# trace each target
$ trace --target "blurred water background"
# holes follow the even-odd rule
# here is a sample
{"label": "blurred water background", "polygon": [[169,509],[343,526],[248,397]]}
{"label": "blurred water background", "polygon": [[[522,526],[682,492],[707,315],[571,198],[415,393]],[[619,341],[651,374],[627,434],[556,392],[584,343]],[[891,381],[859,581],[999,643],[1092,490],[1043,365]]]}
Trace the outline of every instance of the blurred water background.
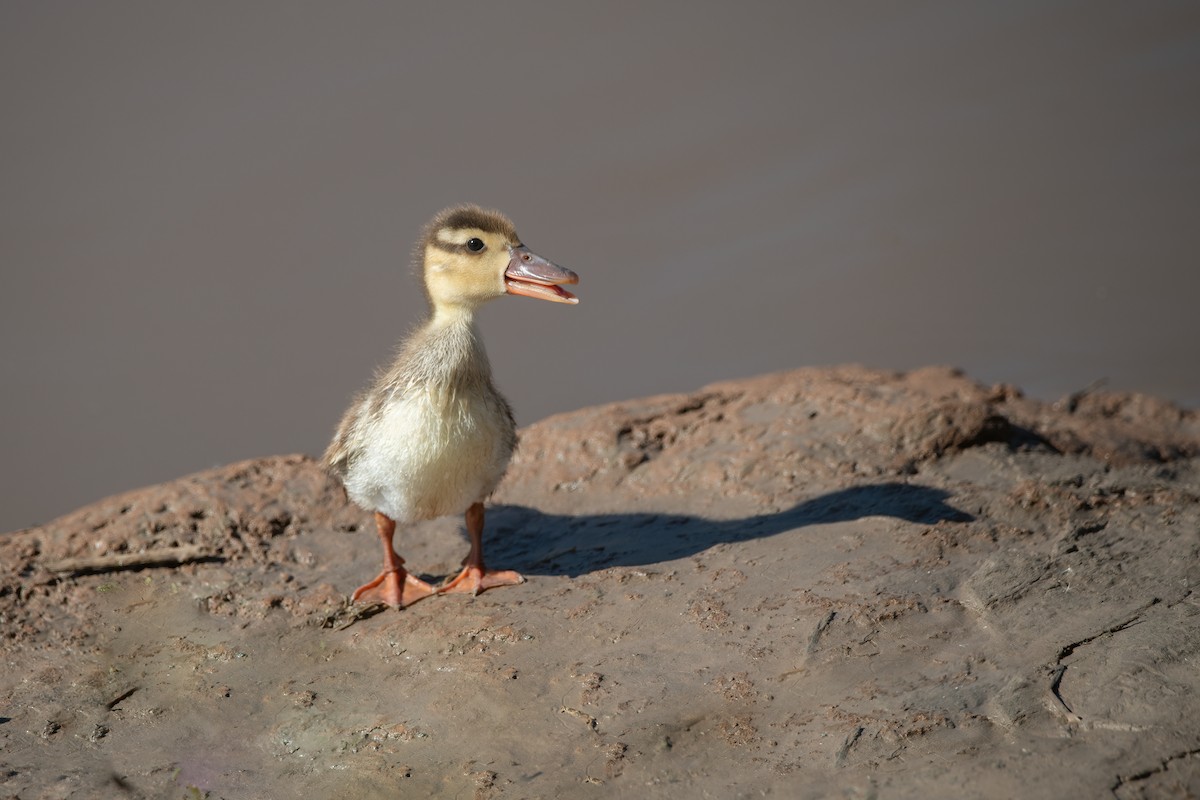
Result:
{"label": "blurred water background", "polygon": [[0,5],[0,352],[3,372],[0,531],[42,522],[101,496],[254,455],[321,451],[344,405],[422,314],[423,298],[408,269],[413,241],[426,219],[446,204],[468,200],[504,209],[532,248],[582,274],[577,308],[508,297],[487,307],[482,322],[497,378],[525,424],[560,411],[772,370],[850,362],[900,370],[939,362],[1052,399],[1097,381],[1200,405],[1200,6],[1189,2],[945,2],[893,3],[452,3],[203,2],[7,3]]}

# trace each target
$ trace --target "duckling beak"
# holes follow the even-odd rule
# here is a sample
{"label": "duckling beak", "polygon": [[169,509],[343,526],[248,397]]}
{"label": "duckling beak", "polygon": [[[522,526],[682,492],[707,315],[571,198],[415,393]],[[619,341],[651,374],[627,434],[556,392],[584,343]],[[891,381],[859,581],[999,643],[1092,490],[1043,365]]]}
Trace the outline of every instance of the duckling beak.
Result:
{"label": "duckling beak", "polygon": [[579,303],[576,296],[559,287],[563,284],[576,284],[579,280],[577,274],[570,270],[559,266],[530,251],[525,245],[510,248],[511,258],[504,275],[506,290],[509,294],[522,295],[557,302],[573,304]]}

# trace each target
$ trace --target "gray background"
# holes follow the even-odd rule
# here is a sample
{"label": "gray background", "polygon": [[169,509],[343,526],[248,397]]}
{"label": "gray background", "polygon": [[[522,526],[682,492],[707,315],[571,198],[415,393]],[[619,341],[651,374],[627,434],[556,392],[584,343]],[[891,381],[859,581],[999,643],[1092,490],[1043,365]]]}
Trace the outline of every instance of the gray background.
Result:
{"label": "gray background", "polygon": [[1009,2],[1005,3],[449,4],[414,10],[401,3],[155,3],[0,3],[0,207],[3,495],[0,531],[43,521],[99,496],[257,454],[321,450],[344,405],[422,312],[422,295],[409,274],[410,249],[421,224],[444,204],[468,200],[504,209],[532,248],[582,274],[577,308],[510,297],[488,306],[482,321],[496,374],[524,423],[564,410],[778,369],[852,361],[898,369],[945,362],[1050,399],[1107,377],[1110,387],[1153,392],[1192,406],[1200,403],[1197,243],[1200,238],[1200,13],[1194,3]]}

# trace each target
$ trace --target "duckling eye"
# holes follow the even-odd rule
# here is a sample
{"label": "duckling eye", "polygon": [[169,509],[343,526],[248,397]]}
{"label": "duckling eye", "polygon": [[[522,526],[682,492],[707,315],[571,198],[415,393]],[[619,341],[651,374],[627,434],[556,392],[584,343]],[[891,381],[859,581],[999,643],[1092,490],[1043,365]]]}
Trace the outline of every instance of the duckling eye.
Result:
{"label": "duckling eye", "polygon": [[467,241],[466,246],[471,252],[479,252],[483,250],[486,244],[479,238],[472,238]]}

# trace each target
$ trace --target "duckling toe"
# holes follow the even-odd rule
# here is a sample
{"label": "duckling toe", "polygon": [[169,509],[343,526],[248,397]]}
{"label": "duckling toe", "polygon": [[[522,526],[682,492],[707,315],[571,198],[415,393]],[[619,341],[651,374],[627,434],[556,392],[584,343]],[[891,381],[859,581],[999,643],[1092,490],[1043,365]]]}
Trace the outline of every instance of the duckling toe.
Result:
{"label": "duckling toe", "polygon": [[451,593],[469,593],[473,595],[477,595],[484,590],[500,586],[515,585],[523,583],[526,579],[517,572],[510,570],[490,570],[483,567],[468,565],[453,579],[436,589],[438,594]]}
{"label": "duckling toe", "polygon": [[402,568],[384,571],[372,581],[356,589],[352,597],[352,602],[382,602],[397,608],[401,608],[411,605],[419,600],[436,593],[435,588],[410,574]]}

